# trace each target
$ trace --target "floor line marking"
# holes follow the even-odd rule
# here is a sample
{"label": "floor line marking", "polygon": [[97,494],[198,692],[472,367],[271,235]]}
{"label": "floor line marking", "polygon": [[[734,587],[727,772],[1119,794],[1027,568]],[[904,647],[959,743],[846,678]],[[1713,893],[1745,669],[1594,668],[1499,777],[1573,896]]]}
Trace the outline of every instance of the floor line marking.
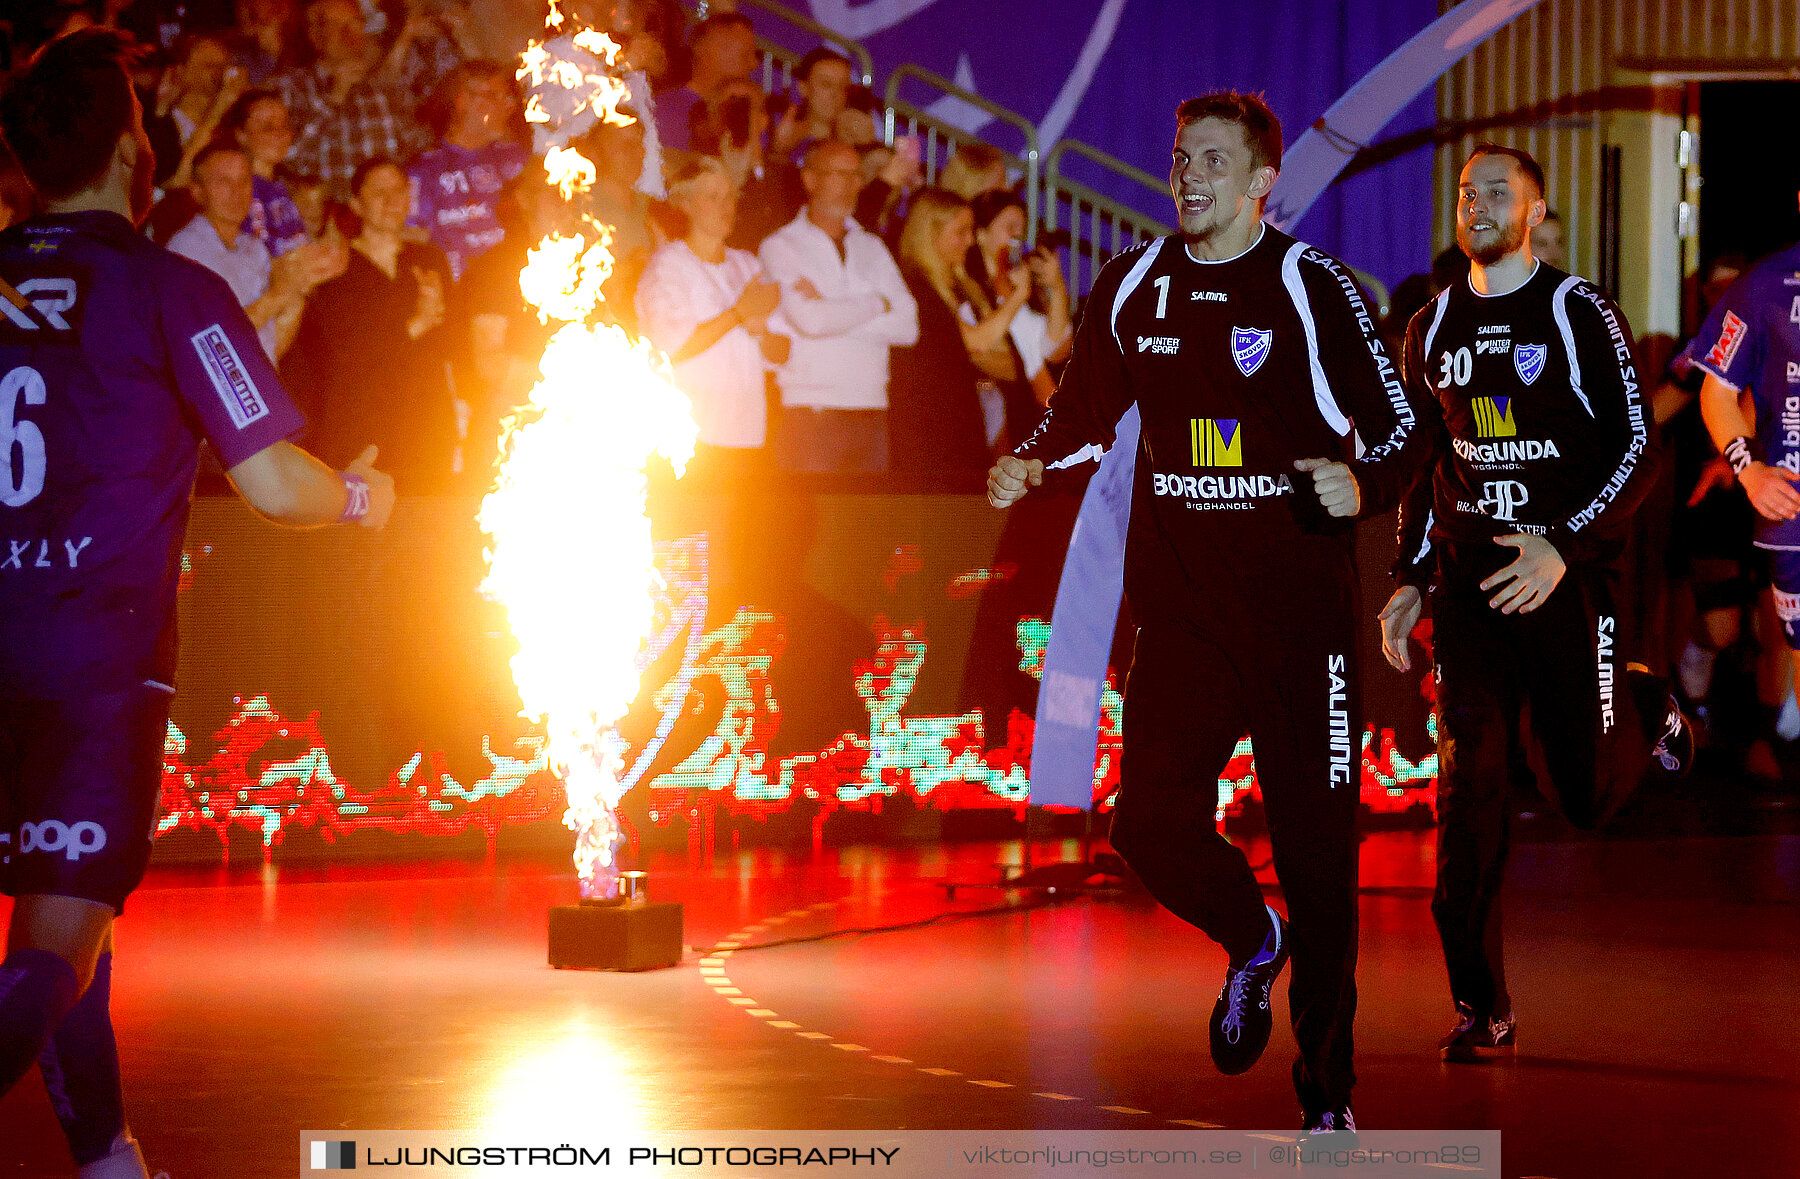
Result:
{"label": "floor line marking", "polygon": [[[716,943],[708,957],[700,959],[700,973],[714,992],[741,1010],[755,1007],[757,1000],[742,997],[741,989],[731,984],[722,964],[727,957],[742,946],[753,935],[807,913],[847,905],[853,899],[846,897],[765,919],[760,923],[736,931],[725,941]],[[766,1008],[756,1008],[745,1013],[764,1020],[767,1026],[793,1032],[797,1037],[815,1041],[832,1041],[828,1033],[803,1030],[798,1022],[771,1018],[778,1013]],[[941,1077],[964,1077],[970,1084],[989,1089],[1008,1089],[1017,1087],[1014,1083],[996,1080],[967,1078],[958,1070],[935,1067],[914,1066],[923,1074]],[[884,1063],[913,1065],[912,1059],[900,1056],[873,1053],[865,1046],[847,1042],[833,1042],[831,1046],[845,1052],[870,1053],[868,1058]],[[1087,1103],[1087,1098],[1044,1090],[1031,1095],[1044,1099],[1064,1102]],[[1124,1106],[1097,1106],[1100,1110],[1133,1116],[1150,1116],[1150,1111]],[[1188,1119],[1167,1119],[1168,1124],[1207,1129],[1222,1129],[1218,1124]],[[1257,1135],[1273,1141],[1292,1142],[1296,1139],[1270,1135]]]}

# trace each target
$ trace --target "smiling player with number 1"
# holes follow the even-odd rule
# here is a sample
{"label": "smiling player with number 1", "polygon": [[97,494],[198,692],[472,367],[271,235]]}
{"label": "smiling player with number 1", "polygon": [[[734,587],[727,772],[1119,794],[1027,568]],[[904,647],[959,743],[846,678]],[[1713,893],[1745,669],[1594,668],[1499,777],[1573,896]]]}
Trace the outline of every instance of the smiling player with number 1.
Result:
{"label": "smiling player with number 1", "polygon": [[[1179,108],[1169,181],[1182,231],[1115,257],[1100,273],[1075,336],[1071,362],[1035,436],[989,471],[989,500],[1005,507],[1046,477],[1096,461],[1115,440],[1118,420],[1135,402],[1142,422],[1124,577],[1138,636],[1125,695],[1122,782],[1110,839],[1161,904],[1223,945],[1231,960],[1210,1020],[1210,1053],[1221,1072],[1240,1074],[1256,1064],[1272,1033],[1271,990],[1291,956],[1290,1012],[1300,1053],[1292,1072],[1308,1138],[1350,1132],[1357,925],[1356,817],[1360,784],[1359,591],[1351,519],[1391,507],[1405,483],[1414,415],[1352,275],[1341,263],[1260,221],[1281,164],[1281,125],[1260,97],[1226,92],[1189,100]],[[1219,775],[1246,730],[1251,736],[1287,917],[1267,905],[1245,855],[1215,829]]]}

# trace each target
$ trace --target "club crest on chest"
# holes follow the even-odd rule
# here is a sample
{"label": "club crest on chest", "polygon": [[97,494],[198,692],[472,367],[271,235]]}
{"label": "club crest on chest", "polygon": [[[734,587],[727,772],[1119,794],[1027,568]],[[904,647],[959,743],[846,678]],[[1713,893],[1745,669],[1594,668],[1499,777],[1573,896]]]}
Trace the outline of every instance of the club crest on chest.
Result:
{"label": "club crest on chest", "polygon": [[1547,344],[1518,344],[1514,350],[1514,362],[1516,373],[1526,385],[1531,385],[1544,369],[1547,355]]}
{"label": "club crest on chest", "polygon": [[1246,377],[1253,375],[1261,366],[1267,358],[1271,349],[1272,331],[1251,328],[1233,327],[1231,337],[1231,343],[1233,359],[1242,374]]}

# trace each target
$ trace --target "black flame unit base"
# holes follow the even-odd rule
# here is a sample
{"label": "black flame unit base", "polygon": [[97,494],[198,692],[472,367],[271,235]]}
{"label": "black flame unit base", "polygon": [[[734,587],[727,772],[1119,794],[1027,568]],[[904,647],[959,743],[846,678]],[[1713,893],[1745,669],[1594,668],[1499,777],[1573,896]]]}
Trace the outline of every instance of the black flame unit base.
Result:
{"label": "black flame unit base", "polygon": [[683,956],[683,908],[677,903],[580,904],[552,907],[549,911],[548,963],[554,968],[636,971],[675,966]]}

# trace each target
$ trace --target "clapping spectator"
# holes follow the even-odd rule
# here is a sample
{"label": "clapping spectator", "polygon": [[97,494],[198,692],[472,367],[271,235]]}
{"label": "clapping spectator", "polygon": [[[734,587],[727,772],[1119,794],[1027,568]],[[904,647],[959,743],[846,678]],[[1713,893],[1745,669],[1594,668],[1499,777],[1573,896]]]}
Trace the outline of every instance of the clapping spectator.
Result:
{"label": "clapping spectator", "polygon": [[352,176],[363,163],[376,157],[407,158],[422,138],[408,117],[405,100],[371,75],[371,49],[357,0],[313,0],[306,11],[306,33],[319,58],[313,65],[276,74],[275,84],[299,130],[292,161],[299,169],[322,178],[331,194],[341,196]]}
{"label": "clapping spectator", "polygon": [[809,201],[798,217],[764,241],[760,254],[767,274],[782,287],[781,310],[795,332],[790,358],[778,375],[783,409],[775,440],[778,463],[789,469],[816,471],[881,471],[887,467],[889,349],[915,343],[919,329],[916,304],[885,245],[852,219],[862,182],[857,151],[847,144],[826,140],[810,150],[801,175]]}
{"label": "clapping spectator", "polygon": [[636,301],[641,328],[671,359],[677,384],[692,400],[704,462],[730,470],[747,452],[760,452],[767,439],[765,368],[787,361],[790,345],[778,315],[780,288],[766,278],[756,255],[726,247],[735,215],[735,191],[722,163],[702,156],[678,172],[671,187],[671,201],[687,218],[687,234],[657,250],[640,280]]}
{"label": "clapping spectator", "polygon": [[414,158],[407,169],[412,187],[412,208],[409,223],[423,227],[449,260],[453,276],[459,280],[470,262],[505,237],[495,208],[501,187],[524,170],[530,156],[513,136],[519,104],[511,69],[496,62],[472,61],[456,66],[445,78],[420,115],[439,138],[438,146]]}
{"label": "clapping spectator", "polygon": [[241,148],[250,161],[253,175],[253,193],[246,228],[262,243],[273,257],[279,257],[305,243],[309,237],[302,214],[286,184],[275,173],[294,142],[293,129],[280,95],[268,89],[246,90],[220,122],[220,136]]}
{"label": "clapping spectator", "polygon": [[747,17],[734,13],[722,13],[710,16],[696,27],[691,37],[692,71],[686,85],[658,96],[659,127],[665,148],[692,149],[694,130],[705,117],[704,107],[721,93],[726,84],[734,80],[753,80],[759,59],[753,26]]}
{"label": "clapping spectator", "polygon": [[193,189],[201,212],[169,240],[168,248],[211,269],[225,279],[252,322],[271,360],[278,360],[290,344],[299,325],[306,293],[318,284],[341,273],[348,259],[340,252],[334,256],[327,247],[293,251],[274,261],[263,243],[245,228],[251,201],[253,174],[248,156],[237,146],[217,141],[199,154],[195,161]]}
{"label": "clapping spectator", "polygon": [[284,359],[282,377],[301,400],[311,424],[307,448],[329,463],[345,465],[372,442],[404,495],[433,494],[445,490],[450,481],[457,422],[447,368],[454,340],[445,326],[452,283],[443,253],[434,246],[407,241],[403,233],[410,205],[406,173],[392,159],[378,157],[361,165],[352,178],[350,206],[361,222],[343,275],[320,286],[308,301],[297,338]]}
{"label": "clapping spectator", "polygon": [[[973,214],[967,201],[944,190],[927,188],[916,195],[901,238],[900,260],[906,282],[918,307],[918,338],[912,346],[896,349],[889,403],[893,467],[896,471],[980,475],[990,458],[990,441],[999,431],[988,426],[998,415],[981,401],[982,375],[972,354],[990,350],[1004,340],[1006,327],[1025,299],[1021,292],[976,325],[961,321],[957,308],[978,295],[964,271],[964,260],[974,241]],[[1029,292],[1022,264],[1013,277],[1020,291]]]}

